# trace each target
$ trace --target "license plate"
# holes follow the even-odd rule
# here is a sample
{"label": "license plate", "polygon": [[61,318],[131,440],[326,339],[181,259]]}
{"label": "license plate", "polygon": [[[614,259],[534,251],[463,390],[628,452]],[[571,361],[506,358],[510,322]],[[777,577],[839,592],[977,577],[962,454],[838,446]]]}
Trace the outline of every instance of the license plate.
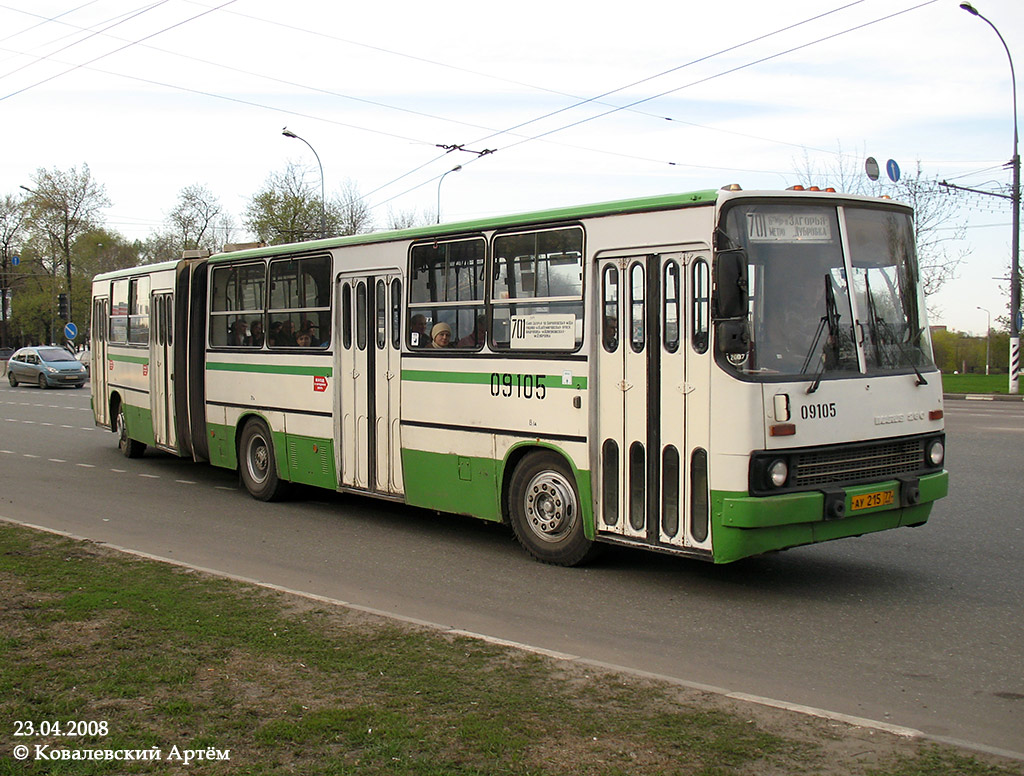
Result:
{"label": "license plate", "polygon": [[851,509],[854,511],[877,507],[885,506],[893,504],[895,499],[895,490],[888,490],[880,491],[854,496],[852,499]]}

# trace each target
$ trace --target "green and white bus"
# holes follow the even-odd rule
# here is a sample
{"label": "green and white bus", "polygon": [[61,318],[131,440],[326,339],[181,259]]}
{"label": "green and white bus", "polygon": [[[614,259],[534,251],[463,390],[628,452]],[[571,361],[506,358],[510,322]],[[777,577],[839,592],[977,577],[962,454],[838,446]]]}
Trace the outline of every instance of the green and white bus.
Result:
{"label": "green and white bus", "polygon": [[927,522],[933,502],[947,493],[941,382],[932,355],[914,245],[911,209],[891,201],[814,191],[748,192],[730,188],[235,251],[102,274],[94,279],[91,372],[96,424],[116,432],[123,454],[138,457],[147,446],[238,471],[243,484],[256,499],[276,500],[292,482],[509,523],[521,545],[542,562],[579,564],[601,543],[622,544],[725,563],[769,551]]}

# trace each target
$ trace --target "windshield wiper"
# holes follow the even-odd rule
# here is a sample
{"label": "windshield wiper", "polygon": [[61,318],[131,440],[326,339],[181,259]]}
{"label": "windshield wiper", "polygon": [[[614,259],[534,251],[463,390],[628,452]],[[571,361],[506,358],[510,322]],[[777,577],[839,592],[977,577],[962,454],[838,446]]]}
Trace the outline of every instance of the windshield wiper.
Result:
{"label": "windshield wiper", "polygon": [[[869,278],[865,274],[865,287],[870,335],[875,347],[875,360],[878,367],[883,367],[882,358],[882,350],[885,343],[895,344],[904,362],[910,365],[917,378],[916,387],[929,384],[916,365],[914,354],[921,352],[917,350],[909,352],[901,338],[896,336],[893,326],[878,314],[876,305],[870,287]],[[919,331],[915,339],[919,339],[921,331]],[[889,366],[896,366],[894,362]]]}
{"label": "windshield wiper", "polygon": [[840,316],[837,308],[834,291],[829,275],[824,275],[826,313],[820,320],[815,337],[804,361],[801,374],[806,372],[815,353],[823,332],[827,326],[829,334],[822,349],[820,362],[812,383],[805,393],[812,394],[818,389],[824,373],[827,361],[827,349],[831,346],[838,361],[839,320]]}

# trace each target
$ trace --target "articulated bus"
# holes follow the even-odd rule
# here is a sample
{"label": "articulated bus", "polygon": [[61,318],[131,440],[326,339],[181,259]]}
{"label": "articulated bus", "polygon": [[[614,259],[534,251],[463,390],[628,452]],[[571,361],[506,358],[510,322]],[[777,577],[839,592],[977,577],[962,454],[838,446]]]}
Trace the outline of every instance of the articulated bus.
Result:
{"label": "articulated bus", "polygon": [[602,543],[636,546],[715,562],[926,522],[933,503],[947,493],[941,384],[932,354],[913,240],[912,210],[893,201],[815,191],[747,192],[730,188],[204,255],[100,275],[94,279],[91,376],[96,424],[114,431],[125,456],[139,457],[147,446],[234,470],[255,499],[276,500],[294,482],[508,523],[524,548],[539,560],[568,566],[582,562]]}

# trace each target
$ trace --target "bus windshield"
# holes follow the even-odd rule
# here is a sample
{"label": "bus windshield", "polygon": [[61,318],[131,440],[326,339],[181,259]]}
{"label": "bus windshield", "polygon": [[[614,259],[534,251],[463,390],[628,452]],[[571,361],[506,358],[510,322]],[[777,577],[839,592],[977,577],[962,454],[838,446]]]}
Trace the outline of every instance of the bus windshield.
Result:
{"label": "bus windshield", "polygon": [[746,375],[820,378],[904,372],[932,367],[931,345],[921,306],[912,222],[908,211],[865,206],[802,204],[737,204],[724,217],[725,248],[745,251],[748,265],[750,348],[746,353],[728,355],[728,365]]}

